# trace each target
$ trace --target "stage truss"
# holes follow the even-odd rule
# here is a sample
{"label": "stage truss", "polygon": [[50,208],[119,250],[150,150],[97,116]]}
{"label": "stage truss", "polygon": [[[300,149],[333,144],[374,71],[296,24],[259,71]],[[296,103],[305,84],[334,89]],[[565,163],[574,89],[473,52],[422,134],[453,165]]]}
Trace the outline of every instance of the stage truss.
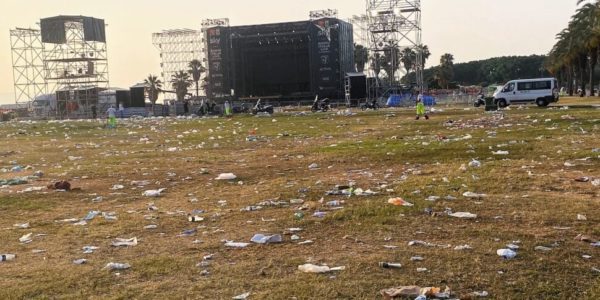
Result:
{"label": "stage truss", "polygon": [[[369,41],[368,45],[371,59],[377,54],[384,55],[385,50],[392,48],[396,51],[403,51],[406,47],[414,50],[416,54],[415,63],[410,72],[416,72],[416,88],[422,90],[424,86],[423,81],[423,65],[422,54],[420,50],[422,43],[421,8],[421,0],[367,0],[367,17]],[[401,62],[392,59],[391,63],[395,69],[400,69],[394,75],[387,83],[383,83],[377,80],[377,90],[387,87],[393,87],[406,72],[402,67],[398,68],[395,66],[402,66]]]}
{"label": "stage truss", "polygon": [[12,58],[15,99],[16,104],[20,104],[29,103],[39,96],[48,93],[48,89],[47,82],[44,75],[44,49],[39,29],[31,29],[17,28],[10,31],[11,53]]}
{"label": "stage truss", "polygon": [[189,71],[189,64],[192,60],[196,59],[202,62],[204,67],[206,68],[205,52],[202,31],[189,29],[177,29],[175,30],[165,30],[159,33],[152,33],[152,43],[160,52],[161,63],[160,65],[162,70],[161,74],[165,87],[169,87],[173,75],[180,71]]}

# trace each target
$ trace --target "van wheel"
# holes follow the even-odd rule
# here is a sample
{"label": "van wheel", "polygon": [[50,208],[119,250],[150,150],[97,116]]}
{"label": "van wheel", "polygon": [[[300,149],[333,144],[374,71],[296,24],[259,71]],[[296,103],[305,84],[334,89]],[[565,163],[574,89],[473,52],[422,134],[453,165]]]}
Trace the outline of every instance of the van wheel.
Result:
{"label": "van wheel", "polygon": [[548,103],[545,99],[541,98],[540,98],[536,100],[536,105],[537,103],[538,107],[545,107],[549,104]]}
{"label": "van wheel", "polygon": [[504,108],[508,106],[506,100],[504,99],[499,99],[497,102],[497,103],[500,108]]}

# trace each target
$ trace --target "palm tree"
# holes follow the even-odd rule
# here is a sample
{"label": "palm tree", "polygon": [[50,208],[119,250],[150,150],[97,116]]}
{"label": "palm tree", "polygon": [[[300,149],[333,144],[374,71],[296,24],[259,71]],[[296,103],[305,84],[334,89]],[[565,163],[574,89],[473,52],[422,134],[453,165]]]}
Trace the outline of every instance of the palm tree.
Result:
{"label": "palm tree", "polygon": [[400,51],[396,45],[392,45],[384,48],[383,51],[384,55],[381,58],[381,63],[380,67],[385,70],[388,76],[389,82],[390,80],[390,85],[394,85],[395,79],[395,75],[400,66],[401,58]]}
{"label": "palm tree", "polygon": [[145,86],[145,91],[148,96],[148,97],[152,104],[152,106],[154,106],[157,100],[159,95],[162,91],[162,87],[163,83],[162,82],[157,76],[151,74],[144,80]]}
{"label": "palm tree", "polygon": [[440,65],[437,72],[437,76],[439,85],[447,90],[449,88],[449,84],[452,80],[454,76],[454,58],[452,54],[446,53],[440,59]]}
{"label": "palm tree", "polygon": [[[579,39],[582,43],[582,50],[586,53],[585,57],[580,58],[585,62],[586,58],[589,62],[588,68],[589,76],[590,96],[594,96],[594,85],[595,83],[594,72],[598,59],[598,53],[600,46],[600,36],[598,33],[600,30],[600,0],[593,4],[588,3],[581,7],[573,17],[577,25],[577,30],[583,39]],[[577,4],[580,4],[584,1],[579,0]],[[585,81],[582,77],[582,83]]]}
{"label": "palm tree", "polygon": [[408,75],[415,65],[416,63],[417,54],[412,48],[406,48],[402,50],[401,55],[401,61],[403,65],[406,70],[406,72]]}
{"label": "palm tree", "polygon": [[429,58],[431,54],[429,50],[427,45],[421,45],[417,46],[417,51],[420,52],[422,61],[422,67],[425,68],[426,63]]}
{"label": "palm tree", "polygon": [[191,87],[193,81],[191,79],[188,72],[180,71],[172,75],[171,82],[172,87],[175,91],[177,98],[178,101],[183,101],[188,92],[188,88]]}
{"label": "palm tree", "polygon": [[202,80],[201,87],[202,89],[209,98],[210,96],[210,81],[209,76],[205,76]]}
{"label": "palm tree", "polygon": [[188,73],[192,75],[192,79],[195,83],[196,87],[196,97],[200,96],[199,95],[199,83],[201,76],[206,70],[202,65],[202,64],[199,60],[195,59],[189,63],[189,69]]}
{"label": "palm tree", "polygon": [[382,56],[378,53],[376,53],[372,56],[371,61],[371,68],[374,72],[375,74],[377,79],[379,79],[379,75],[381,71],[383,62],[384,60]]}
{"label": "palm tree", "polygon": [[366,48],[362,45],[358,44],[354,44],[354,59],[356,66],[357,73],[358,72],[363,72],[365,68],[365,64],[367,63],[368,59],[368,52]]}
{"label": "palm tree", "polygon": [[[600,0],[597,0],[593,3],[586,3],[577,10],[576,14],[572,16],[567,28],[561,31],[557,36],[557,41],[553,48],[550,52],[546,64],[547,68],[550,73],[567,82],[567,86],[570,95],[573,95],[574,87],[578,87],[585,92],[586,86],[585,74],[589,71],[589,84],[591,92],[590,95],[594,95],[593,88],[596,82],[594,75],[594,70],[598,62],[600,47]],[[586,1],[582,0],[578,0],[576,4],[580,5]]]}

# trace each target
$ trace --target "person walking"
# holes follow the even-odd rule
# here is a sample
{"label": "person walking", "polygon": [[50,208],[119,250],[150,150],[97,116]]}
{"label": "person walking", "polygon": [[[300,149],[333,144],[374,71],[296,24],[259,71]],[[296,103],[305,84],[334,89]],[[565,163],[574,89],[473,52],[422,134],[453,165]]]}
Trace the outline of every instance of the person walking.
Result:
{"label": "person walking", "polygon": [[183,106],[184,110],[184,115],[187,116],[189,112],[189,102],[188,100],[184,100]]}
{"label": "person walking", "polygon": [[112,104],[109,109],[107,111],[108,121],[107,119],[108,124],[108,128],[115,129],[117,124],[116,117],[116,110]]}
{"label": "person walking", "polygon": [[416,105],[416,120],[419,120],[421,116],[424,116],[426,120],[429,120],[429,117],[426,111],[425,105],[424,105],[423,101],[423,97],[421,93],[419,92],[417,92]]}

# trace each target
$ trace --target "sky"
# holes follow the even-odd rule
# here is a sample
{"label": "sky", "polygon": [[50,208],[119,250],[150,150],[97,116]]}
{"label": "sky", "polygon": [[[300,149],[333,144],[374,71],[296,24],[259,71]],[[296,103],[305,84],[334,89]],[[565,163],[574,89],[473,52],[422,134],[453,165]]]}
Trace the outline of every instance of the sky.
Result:
{"label": "sky", "polygon": [[[109,65],[110,87],[129,87],[143,80],[149,74],[160,74],[160,61],[158,52],[151,42],[151,33],[168,29],[186,28],[199,29],[202,19],[229,17],[231,25],[241,25],[306,20],[310,11],[331,8],[338,9],[340,18],[345,19],[353,15],[364,14],[367,0],[253,0],[221,0],[217,1],[201,0],[173,0],[167,1],[145,0],[0,0],[0,103],[14,103],[14,95],[9,30],[18,27],[35,27],[40,18],[62,15],[82,15],[105,19],[107,25],[107,41]],[[555,42],[555,35],[567,25],[570,17],[576,10],[576,0],[422,0],[423,43],[429,46],[432,55],[428,63],[429,66],[438,64],[440,56],[447,52],[453,54],[457,63],[499,56],[541,54],[547,54]]]}

